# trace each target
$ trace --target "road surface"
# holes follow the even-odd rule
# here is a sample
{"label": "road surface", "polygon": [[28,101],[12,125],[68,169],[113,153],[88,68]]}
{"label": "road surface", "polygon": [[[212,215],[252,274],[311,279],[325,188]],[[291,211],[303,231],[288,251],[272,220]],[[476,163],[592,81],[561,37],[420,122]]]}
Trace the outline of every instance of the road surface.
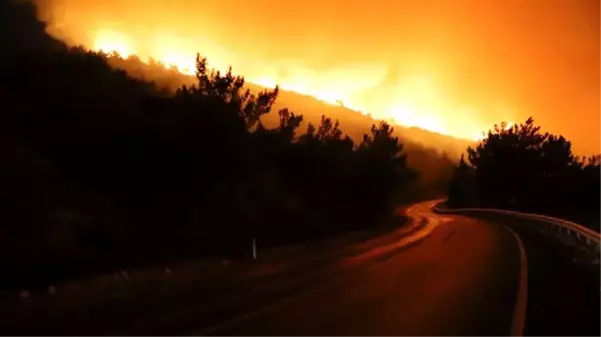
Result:
{"label": "road surface", "polygon": [[341,262],[357,267],[346,270],[330,280],[267,306],[198,331],[197,334],[225,335],[519,335],[599,335],[599,285],[561,248],[527,232],[511,230],[516,224],[491,223],[461,216],[439,216],[431,212],[432,202],[418,204],[407,211],[415,219],[426,218],[429,224],[417,234],[387,245],[376,247],[358,256]]}
{"label": "road surface", "polygon": [[306,261],[286,262],[289,268],[266,274],[260,270],[278,270],[267,259],[251,261],[251,269],[262,272],[243,278],[232,269],[222,277],[183,289],[177,284],[165,284],[147,294],[124,295],[123,300],[68,312],[59,310],[51,301],[26,315],[20,314],[11,318],[5,312],[6,324],[0,323],[0,332],[25,334],[64,335],[341,335],[599,335],[599,267],[580,263],[574,258],[571,249],[543,235],[533,226],[524,226],[510,219],[479,219],[456,215],[436,215],[430,210],[435,201],[413,205],[407,211],[413,225],[365,242],[333,249],[306,253]]}

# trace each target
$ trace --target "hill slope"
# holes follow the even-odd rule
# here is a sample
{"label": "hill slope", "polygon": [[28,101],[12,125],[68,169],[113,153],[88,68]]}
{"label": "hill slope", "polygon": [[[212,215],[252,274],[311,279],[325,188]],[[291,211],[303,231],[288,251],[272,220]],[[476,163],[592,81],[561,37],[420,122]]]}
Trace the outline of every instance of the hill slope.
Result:
{"label": "hill slope", "polygon": [[[197,79],[157,65],[102,55],[79,48],[70,48],[46,35],[29,2],[16,2],[17,6],[0,12],[0,35],[22,34],[19,39],[6,38],[0,66],[2,93],[0,121],[1,182],[0,201],[0,220],[5,224],[0,231],[0,262],[6,269],[0,288],[44,287],[57,280],[164,261],[211,255],[241,256],[251,235],[260,235],[263,247],[329,236],[348,230],[376,226],[390,218],[396,205],[445,194],[456,161],[404,138],[402,147],[385,124],[370,132],[371,118],[294,93],[282,93],[271,115],[265,117],[265,124],[273,123],[274,112],[284,105],[305,116],[305,120],[317,124],[323,114],[340,119],[342,130],[357,139],[365,131],[367,140],[357,147],[330,124],[300,142],[293,138],[297,120],[291,117],[282,128],[251,130],[255,120],[275,99],[273,94],[264,94],[262,100],[228,100],[223,97],[240,97],[239,91],[215,94],[223,80],[213,78],[212,86],[173,95],[174,90]],[[254,92],[262,89],[249,85]]]}
{"label": "hill slope", "polygon": [[[355,141],[359,141],[364,133],[368,132],[372,124],[378,124],[379,121],[343,106],[333,105],[309,96],[290,91],[280,90],[278,98],[271,113],[262,120],[268,126],[274,126],[278,121],[278,109],[287,108],[296,113],[302,114],[305,123],[319,124],[322,115],[326,115],[334,120],[340,120],[341,129]],[[183,74],[173,69],[166,69],[161,65],[152,61],[148,64],[142,62],[134,56],[124,60],[116,55],[109,55],[107,59],[113,67],[123,69],[130,75],[136,78],[153,81],[160,87],[172,93],[183,85],[191,85],[197,82],[195,77]],[[417,146],[436,149],[440,153],[445,152],[452,158],[458,158],[472,142],[415,127],[405,127],[401,125],[394,125],[397,134],[409,149]],[[267,89],[261,86],[247,82],[246,86],[254,93]]]}

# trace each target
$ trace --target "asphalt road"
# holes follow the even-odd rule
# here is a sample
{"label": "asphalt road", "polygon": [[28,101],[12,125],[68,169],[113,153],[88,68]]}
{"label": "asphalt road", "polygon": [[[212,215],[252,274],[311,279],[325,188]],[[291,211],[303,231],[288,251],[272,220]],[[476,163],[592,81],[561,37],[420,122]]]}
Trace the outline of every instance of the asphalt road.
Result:
{"label": "asphalt road", "polygon": [[249,262],[248,273],[228,267],[223,274],[182,288],[178,283],[164,282],[159,286],[132,295],[124,291],[122,300],[103,303],[98,307],[63,309],[60,294],[40,305],[30,301],[22,304],[35,310],[1,314],[0,333],[38,335],[362,335],[600,335],[599,266],[583,261],[576,248],[560,242],[550,233],[540,231],[539,226],[509,217],[474,218],[457,215],[438,215],[431,212],[434,201],[416,204],[407,210],[412,225],[363,242],[303,252],[304,259],[284,260],[286,269],[267,258]]}
{"label": "asphalt road", "polygon": [[408,209],[408,214],[417,221],[423,217],[428,221],[426,227],[411,236],[372,248],[361,254],[338,263],[354,267],[338,271],[336,277],[240,316],[200,330],[195,334],[226,335],[579,335],[600,335],[599,305],[599,267],[579,263],[569,247],[542,233],[511,218],[482,220],[460,216],[442,216],[431,213],[432,202],[425,202]]}

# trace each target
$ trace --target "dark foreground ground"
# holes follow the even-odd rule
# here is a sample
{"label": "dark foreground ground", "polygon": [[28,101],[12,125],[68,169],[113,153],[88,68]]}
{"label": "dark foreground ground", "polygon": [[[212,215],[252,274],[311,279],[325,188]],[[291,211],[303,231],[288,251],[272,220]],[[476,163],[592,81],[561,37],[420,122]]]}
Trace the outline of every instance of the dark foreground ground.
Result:
{"label": "dark foreground ground", "polygon": [[[82,291],[65,291],[44,300],[30,299],[2,309],[1,334],[95,334],[102,335],[131,334],[278,335],[507,335],[518,330],[530,335],[599,335],[599,266],[580,262],[575,247],[562,245],[549,234],[527,227],[513,219],[474,219],[461,216],[436,215],[429,210],[433,202],[419,204],[407,210],[413,225],[362,243],[333,245],[316,251],[300,251],[302,257],[269,257],[243,266],[219,265],[202,277],[181,281],[184,270],[162,271],[141,281],[131,274],[129,280],[111,281],[111,290],[104,300],[85,301],[68,297],[86,297]],[[501,223],[514,230],[520,236],[528,263],[521,262],[519,241]],[[525,269],[527,274],[527,284],[520,283]],[[519,296],[526,307],[515,306]]]}

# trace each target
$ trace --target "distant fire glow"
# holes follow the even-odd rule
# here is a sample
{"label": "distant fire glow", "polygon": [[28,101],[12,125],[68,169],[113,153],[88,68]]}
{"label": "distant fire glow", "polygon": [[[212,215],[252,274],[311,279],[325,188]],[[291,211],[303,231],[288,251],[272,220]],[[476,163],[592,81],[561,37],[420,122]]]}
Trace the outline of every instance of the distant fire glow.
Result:
{"label": "distant fire glow", "polygon": [[[515,124],[514,122],[503,122],[505,123],[501,123],[500,127],[501,129],[506,131],[511,129]],[[483,133],[474,140],[480,141],[483,140],[487,138],[487,132],[482,132]]]}
{"label": "distant fire glow", "polygon": [[132,48],[132,44],[127,40],[126,36],[117,32],[110,30],[100,30],[96,33],[96,37],[92,44],[92,49],[103,52],[108,53],[116,53],[125,58],[126,58],[135,53]]}
{"label": "distant fire glow", "polygon": [[[464,129],[450,129],[439,116],[445,108],[437,96],[435,84],[429,79],[419,78],[408,79],[400,88],[399,93],[391,97],[391,102],[386,106],[362,103],[360,99],[354,97],[352,88],[345,89],[344,83],[336,83],[334,79],[324,82],[327,78],[320,81],[319,76],[308,71],[304,73],[297,72],[291,76],[284,76],[270,75],[269,66],[264,66],[266,72],[255,75],[245,75],[246,80],[272,89],[277,83],[283,89],[309,95],[328,103],[337,105],[342,103],[345,107],[364,113],[370,113],[374,117],[405,126],[412,126],[460,138],[473,139],[479,139],[484,126],[478,125],[464,125]],[[185,48],[186,42],[173,37],[163,35],[162,38],[154,39],[155,45],[150,48],[151,52],[145,55],[138,55],[145,62],[152,58],[162,63],[168,67],[175,67],[182,73],[193,75],[195,71],[195,51]],[[102,29],[97,31],[95,39],[91,46],[93,50],[109,53],[116,53],[124,57],[136,54],[135,43],[124,33],[119,33],[113,30]],[[209,58],[212,67],[225,71],[227,67],[224,63],[221,67],[212,63],[213,59]]]}
{"label": "distant fire glow", "polygon": [[[344,106],[379,119],[406,126],[417,127],[455,137],[474,140],[481,139],[482,132],[488,129],[492,124],[486,120],[474,118],[483,114],[455,101],[445,93],[439,82],[436,68],[419,57],[412,61],[415,65],[401,75],[390,80],[391,65],[381,62],[376,58],[371,62],[349,63],[342,62],[334,63],[325,70],[312,68],[303,61],[303,46],[299,45],[298,59],[271,59],[267,56],[248,55],[238,50],[235,45],[226,45],[209,36],[205,37],[168,30],[168,25],[162,28],[143,15],[136,16],[137,21],[125,20],[121,22],[114,17],[109,21],[96,20],[93,12],[88,19],[76,19],[75,15],[71,16],[72,24],[84,33],[77,41],[93,50],[119,54],[125,58],[135,55],[145,62],[154,59],[169,67],[174,67],[183,73],[192,75],[195,71],[195,57],[197,52],[208,59],[211,67],[224,71],[231,65],[235,73],[242,75],[250,82],[271,88],[278,84],[282,89],[312,96],[327,103]],[[508,120],[513,119],[512,113],[502,118]],[[57,31],[54,35],[62,36],[65,30]]]}

